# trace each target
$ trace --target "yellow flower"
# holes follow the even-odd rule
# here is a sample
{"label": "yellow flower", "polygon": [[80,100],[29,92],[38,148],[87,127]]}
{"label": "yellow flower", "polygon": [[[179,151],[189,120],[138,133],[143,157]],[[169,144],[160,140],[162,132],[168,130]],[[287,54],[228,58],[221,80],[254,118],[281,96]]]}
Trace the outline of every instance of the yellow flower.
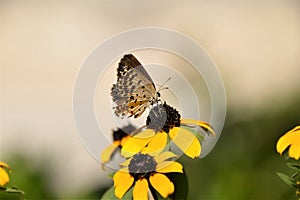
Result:
{"label": "yellow flower", "polygon": [[0,186],[3,186],[9,182],[9,177],[7,172],[4,168],[8,169],[9,171],[11,170],[9,166],[5,163],[0,161]]}
{"label": "yellow flower", "polygon": [[182,164],[169,160],[178,156],[171,152],[167,151],[160,154],[156,154],[149,155],[145,150],[145,153],[139,153],[130,158],[121,164],[121,166],[125,167],[116,172],[113,178],[115,191],[115,196],[120,199],[124,196],[129,189],[133,186],[133,199],[148,199],[148,194],[149,188],[149,184],[164,198],[168,197],[169,195],[173,194],[175,189],[173,184],[168,177],[168,173],[183,173],[183,169]]}
{"label": "yellow flower", "polygon": [[165,102],[163,105],[159,105],[155,107],[151,110],[147,119],[147,129],[131,137],[123,147],[121,151],[121,155],[125,157],[129,157],[139,152],[143,152],[145,148],[150,150],[146,150],[151,153],[149,154],[163,151],[166,146],[169,137],[181,151],[186,155],[191,158],[195,158],[200,156],[201,152],[201,144],[198,138],[202,137],[195,131],[193,131],[192,127],[197,128],[197,126],[209,132],[213,135],[215,134],[212,128],[208,123],[201,121],[189,119],[180,119],[180,115],[177,110],[168,105]]}
{"label": "yellow flower", "polygon": [[296,126],[295,128],[289,131],[278,140],[277,143],[276,148],[278,153],[282,154],[285,150],[285,149],[289,147],[289,152],[288,150],[289,157],[293,158],[297,160],[300,158],[300,126]]}
{"label": "yellow flower", "polygon": [[131,125],[129,125],[121,129],[117,129],[116,131],[113,131],[113,144],[112,144],[105,149],[103,151],[101,154],[100,159],[102,163],[103,164],[104,164],[110,161],[112,157],[112,156],[116,151],[118,148],[122,148],[131,136],[128,134],[134,131],[136,129]]}

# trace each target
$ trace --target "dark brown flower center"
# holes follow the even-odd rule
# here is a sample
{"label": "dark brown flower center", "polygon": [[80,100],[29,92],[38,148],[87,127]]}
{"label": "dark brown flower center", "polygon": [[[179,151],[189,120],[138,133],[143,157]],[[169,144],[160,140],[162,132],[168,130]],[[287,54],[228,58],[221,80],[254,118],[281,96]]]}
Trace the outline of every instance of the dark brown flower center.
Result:
{"label": "dark brown flower center", "polygon": [[132,176],[138,179],[138,178],[147,176],[148,175],[156,170],[156,166],[157,164],[154,158],[151,155],[139,153],[134,155],[128,166],[129,172]]}
{"label": "dark brown flower center", "polygon": [[163,104],[158,104],[150,110],[149,114],[147,118],[146,125],[147,123],[147,128],[153,129],[157,132],[160,131],[164,131],[168,133],[171,128],[180,126],[180,119],[181,117],[178,111],[174,108],[165,103]]}

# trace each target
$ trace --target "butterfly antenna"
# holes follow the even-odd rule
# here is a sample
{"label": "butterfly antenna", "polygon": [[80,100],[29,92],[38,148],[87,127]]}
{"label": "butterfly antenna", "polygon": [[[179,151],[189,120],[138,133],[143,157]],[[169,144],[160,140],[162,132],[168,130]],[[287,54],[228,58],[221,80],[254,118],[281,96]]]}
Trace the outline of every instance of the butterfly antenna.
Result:
{"label": "butterfly antenna", "polygon": [[165,89],[167,89],[169,88],[164,85],[169,81],[170,81],[171,77],[170,77],[159,87],[158,92]]}
{"label": "butterfly antenna", "polygon": [[147,125],[145,125],[141,127],[130,133],[131,136],[133,136],[137,134],[143,129],[147,127]]}

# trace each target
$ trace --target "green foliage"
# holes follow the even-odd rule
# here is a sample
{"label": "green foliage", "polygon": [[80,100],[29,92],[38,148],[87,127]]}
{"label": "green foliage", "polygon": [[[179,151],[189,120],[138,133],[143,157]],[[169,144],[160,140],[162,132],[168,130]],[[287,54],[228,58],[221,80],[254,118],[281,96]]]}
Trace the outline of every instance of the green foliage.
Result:
{"label": "green foliage", "polygon": [[[118,199],[115,195],[114,193],[115,191],[113,186],[107,190],[103,195],[101,198],[101,200],[118,200]],[[133,188],[132,186],[131,189],[127,191],[127,193],[123,196],[122,200],[132,200],[132,196]]]}
{"label": "green foliage", "polygon": [[122,199],[127,200],[132,200],[133,196],[133,186],[130,190],[129,188],[129,191],[124,195]]}
{"label": "green foliage", "polygon": [[113,179],[114,175],[115,175],[116,171],[111,173],[108,175],[108,178]]}
{"label": "green foliage", "polygon": [[291,187],[297,187],[296,182],[296,180],[292,178],[285,174],[281,173],[278,172],[277,174],[281,179],[281,180]]}
{"label": "green foliage", "polygon": [[114,187],[113,186],[107,190],[103,195],[101,198],[101,200],[117,200],[117,198],[114,193]]}
{"label": "green foliage", "polygon": [[248,112],[231,108],[228,109],[225,125],[221,136],[218,142],[210,154],[203,159],[193,160],[183,157],[179,158],[184,165],[187,174],[189,185],[189,192],[188,199],[295,199],[295,194],[293,190],[285,185],[277,176],[276,172],[281,171],[288,172],[286,166],[285,162],[275,150],[277,140],[286,132],[294,127],[299,123],[300,103],[300,98],[288,102],[286,105],[274,105],[262,108],[257,108],[256,111]]}
{"label": "green foliage", "polygon": [[21,190],[25,192],[24,199],[52,199],[56,197],[52,193],[49,188],[51,188],[50,184],[47,179],[48,175],[48,169],[47,164],[51,158],[47,156],[47,161],[44,161],[45,165],[37,166],[32,163],[25,157],[21,155],[15,155],[11,156],[12,160],[7,161],[11,167],[12,171],[9,175],[10,175],[10,181],[7,187],[11,193],[8,197],[2,199],[20,199],[20,194],[22,193],[17,194],[17,190],[16,187],[20,188]]}
{"label": "green foliage", "polygon": [[25,195],[24,191],[21,190],[17,188],[13,187],[0,187],[0,199],[19,199],[23,200],[24,199],[24,195]]}
{"label": "green foliage", "polygon": [[296,163],[287,163],[287,164],[289,167],[290,168],[293,170],[297,171],[295,172],[300,172],[300,164]]}
{"label": "green foliage", "polygon": [[283,173],[277,173],[277,174],[283,182],[292,187],[296,189],[296,195],[299,196],[300,196],[300,191],[299,193],[300,185],[300,180],[296,178],[300,173],[300,164],[296,163],[287,163],[288,167],[293,170],[294,174],[291,176],[289,176]]}

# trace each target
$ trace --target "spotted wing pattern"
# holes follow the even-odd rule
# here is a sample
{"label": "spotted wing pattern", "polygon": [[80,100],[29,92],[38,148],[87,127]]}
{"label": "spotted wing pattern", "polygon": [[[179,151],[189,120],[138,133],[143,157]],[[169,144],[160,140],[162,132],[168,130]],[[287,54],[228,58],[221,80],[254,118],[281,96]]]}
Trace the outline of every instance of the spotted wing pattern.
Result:
{"label": "spotted wing pattern", "polygon": [[124,56],[121,60],[117,69],[117,82],[113,86],[111,92],[112,97],[113,101],[116,105],[114,109],[115,114],[119,117],[132,117],[136,118],[142,115],[142,114],[146,109],[148,107],[156,102],[157,102],[158,94],[156,90],[155,86],[152,80],[144,68],[141,64],[132,54],[129,54]]}

